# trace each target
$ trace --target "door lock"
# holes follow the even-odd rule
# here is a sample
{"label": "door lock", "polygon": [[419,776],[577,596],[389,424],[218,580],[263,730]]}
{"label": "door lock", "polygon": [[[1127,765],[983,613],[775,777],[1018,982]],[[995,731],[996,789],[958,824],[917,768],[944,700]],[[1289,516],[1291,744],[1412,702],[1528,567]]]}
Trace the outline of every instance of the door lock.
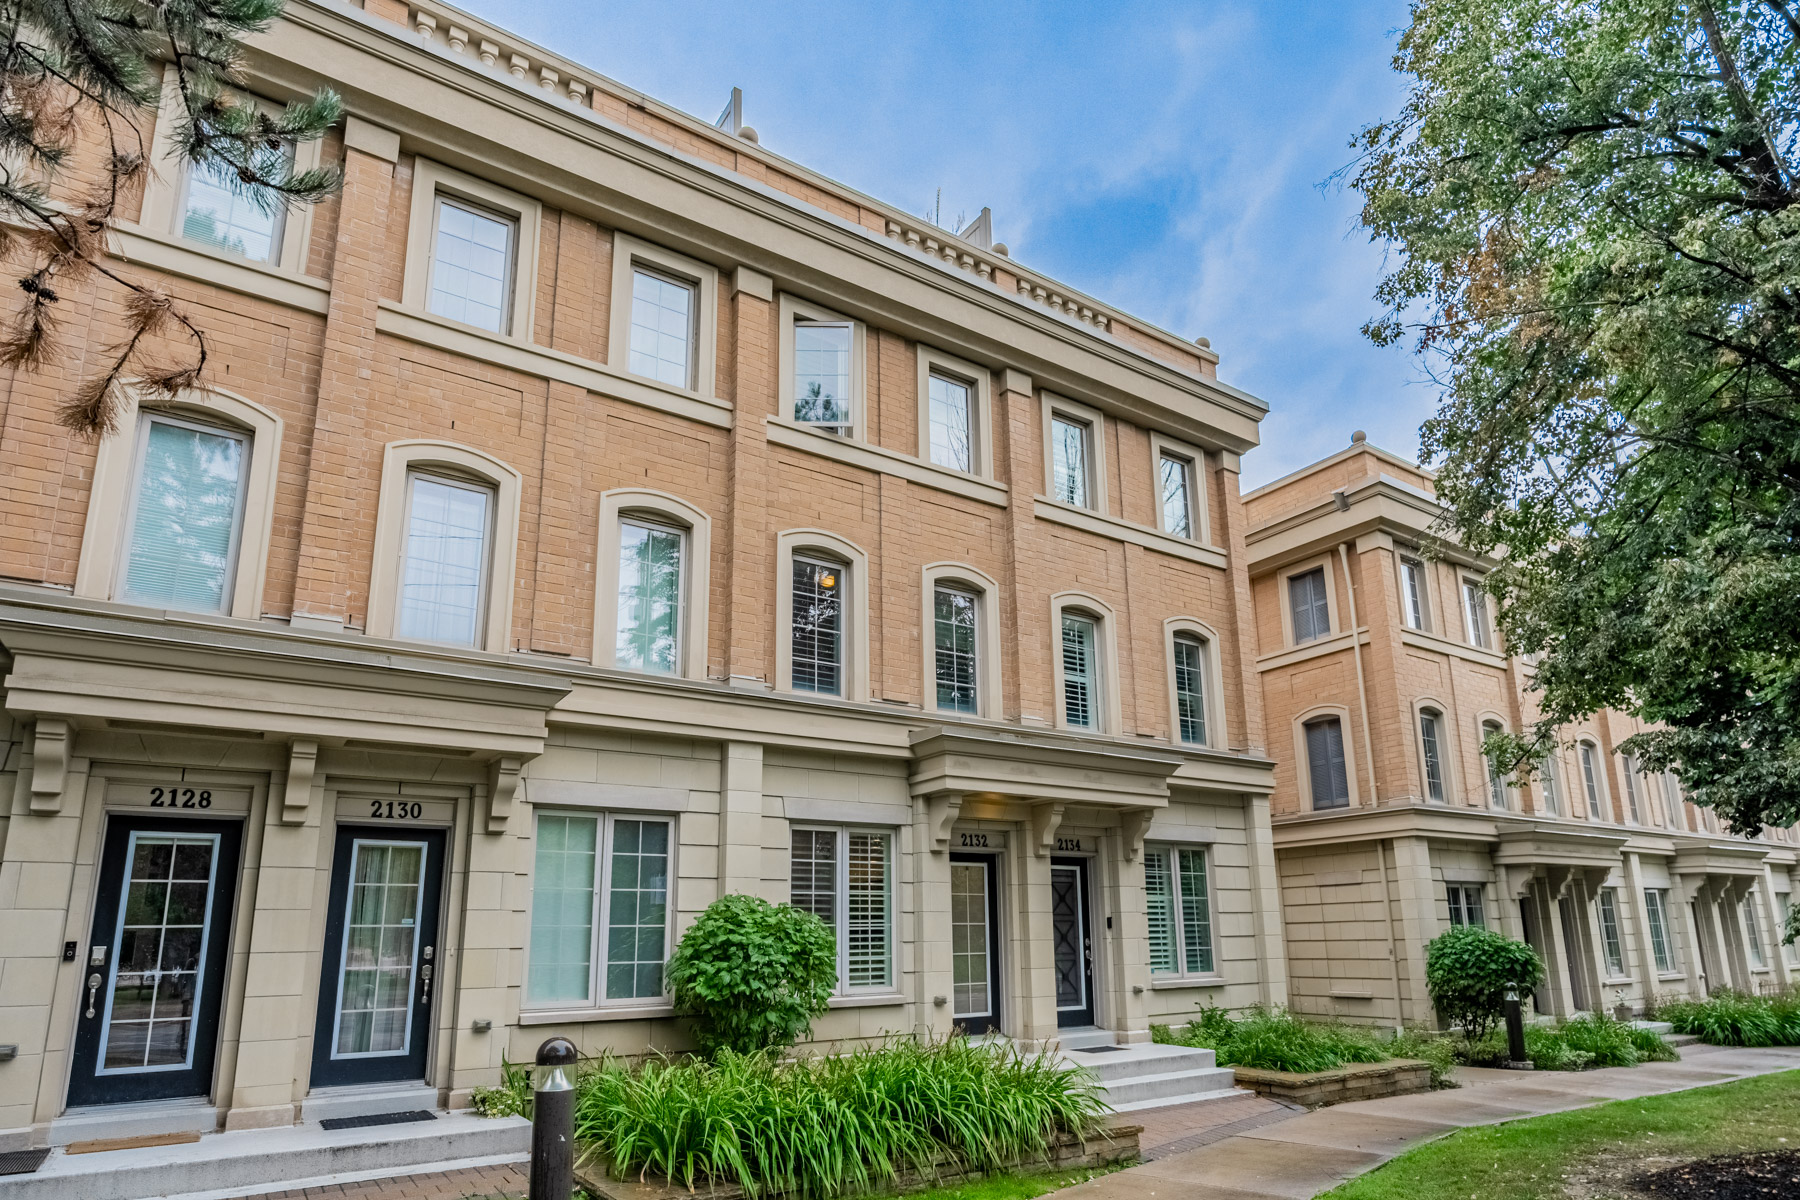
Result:
{"label": "door lock", "polygon": [[89,966],[104,966],[107,960],[108,947],[104,945],[95,945],[90,947]]}

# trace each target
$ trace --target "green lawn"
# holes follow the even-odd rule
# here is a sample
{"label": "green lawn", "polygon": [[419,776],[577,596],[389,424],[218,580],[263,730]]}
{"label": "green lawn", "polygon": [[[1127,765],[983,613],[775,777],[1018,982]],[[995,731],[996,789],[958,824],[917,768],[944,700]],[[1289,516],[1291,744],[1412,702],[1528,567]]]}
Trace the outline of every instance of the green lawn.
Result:
{"label": "green lawn", "polygon": [[1640,1172],[1671,1164],[1652,1159],[1679,1159],[1800,1146],[1800,1070],[1638,1100],[1618,1101],[1584,1109],[1461,1131],[1408,1152],[1369,1173],[1324,1194],[1319,1200],[1414,1200],[1477,1197],[1481,1200],[1562,1200],[1573,1195],[1602,1200],[1631,1195],[1620,1182]]}

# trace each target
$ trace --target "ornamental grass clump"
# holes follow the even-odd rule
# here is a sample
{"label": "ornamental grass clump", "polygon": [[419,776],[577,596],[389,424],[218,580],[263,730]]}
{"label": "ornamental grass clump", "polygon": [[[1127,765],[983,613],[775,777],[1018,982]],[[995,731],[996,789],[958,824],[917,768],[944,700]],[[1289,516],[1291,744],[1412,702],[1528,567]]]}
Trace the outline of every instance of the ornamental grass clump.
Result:
{"label": "ornamental grass clump", "polygon": [[1269,1010],[1258,1007],[1247,1010],[1243,1017],[1234,1017],[1224,1009],[1210,1008],[1181,1028],[1153,1024],[1152,1033],[1155,1041],[1214,1050],[1219,1065],[1300,1073],[1310,1073],[1334,1069],[1350,1063],[1380,1063],[1392,1057],[1377,1033],[1348,1025],[1308,1022],[1285,1010]]}
{"label": "ornamental grass clump", "polygon": [[[1527,1056],[1538,1070],[1572,1071],[1609,1067],[1630,1067],[1646,1061],[1676,1061],[1680,1056],[1660,1035],[1601,1014],[1577,1016],[1556,1026],[1526,1025],[1525,1034]],[[1458,1055],[1472,1066],[1497,1066],[1509,1060],[1505,1031],[1496,1027],[1483,1038],[1460,1046]]]}
{"label": "ornamental grass clump", "polygon": [[1669,1022],[1676,1033],[1693,1035],[1710,1044],[1755,1047],[1800,1045],[1800,994],[1790,993],[1773,997],[1754,996],[1721,987],[1704,1000],[1679,1000],[1665,1003],[1658,1008],[1658,1017]]}
{"label": "ornamental grass clump", "polygon": [[679,1062],[652,1060],[635,1069],[611,1060],[580,1077],[575,1131],[584,1158],[603,1163],[620,1178],[660,1177],[690,1189],[701,1183],[737,1184],[752,1196],[779,1193],[822,1197],[896,1186],[905,1172],[933,1173],[947,1165],[979,1173],[1045,1158],[1059,1130],[1084,1137],[1096,1131],[1106,1107],[1091,1076],[1049,1057],[954,1038],[942,1043],[897,1042],[840,1056],[782,1062],[770,1054],[721,1050],[710,1059]]}

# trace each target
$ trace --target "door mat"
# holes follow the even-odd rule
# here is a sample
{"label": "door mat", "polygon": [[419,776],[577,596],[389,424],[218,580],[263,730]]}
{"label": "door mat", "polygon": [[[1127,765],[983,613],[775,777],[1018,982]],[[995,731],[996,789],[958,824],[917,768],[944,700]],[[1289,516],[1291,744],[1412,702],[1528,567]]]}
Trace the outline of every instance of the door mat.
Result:
{"label": "door mat", "polygon": [[162,1134],[104,1139],[94,1139],[71,1142],[65,1152],[72,1155],[200,1142],[201,1133],[189,1131]]}
{"label": "door mat", "polygon": [[6,1152],[0,1152],[0,1176],[27,1174],[35,1172],[50,1154],[49,1148],[40,1148]]}
{"label": "door mat", "polygon": [[328,1130],[351,1129],[436,1120],[436,1115],[423,1109],[357,1116],[321,1119],[320,1126]]}
{"label": "door mat", "polygon": [[1094,1054],[1114,1052],[1121,1052],[1126,1048],[1118,1045],[1105,1045],[1099,1046],[1077,1048],[1075,1052]]}

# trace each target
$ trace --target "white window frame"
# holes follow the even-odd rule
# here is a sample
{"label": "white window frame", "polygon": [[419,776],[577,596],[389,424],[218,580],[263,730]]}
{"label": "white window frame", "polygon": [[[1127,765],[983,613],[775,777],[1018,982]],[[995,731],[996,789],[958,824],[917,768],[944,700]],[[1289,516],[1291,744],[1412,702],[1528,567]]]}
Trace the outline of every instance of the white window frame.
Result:
{"label": "white window frame", "polygon": [[1669,918],[1668,890],[1661,888],[1644,888],[1643,895],[1646,913],[1646,937],[1650,944],[1651,961],[1658,976],[1672,975],[1679,970],[1674,934]]}
{"label": "white window frame", "polygon": [[1618,756],[1626,800],[1625,817],[1631,825],[1644,825],[1644,821],[1635,760],[1634,755],[1621,751]]}
{"label": "white window frame", "polygon": [[[1219,637],[1212,627],[1193,617],[1177,616],[1164,620],[1165,667],[1170,719],[1170,740],[1176,744],[1218,749],[1226,744],[1223,703],[1224,689]],[[1178,637],[1192,638],[1202,643],[1202,664],[1201,697],[1206,737],[1200,742],[1183,741],[1180,730],[1179,697],[1176,688],[1175,643]]]}
{"label": "white window frame", "polygon": [[1162,505],[1161,468],[1164,458],[1171,458],[1182,461],[1186,466],[1188,488],[1190,533],[1183,539],[1202,545],[1212,545],[1207,498],[1207,482],[1210,476],[1206,454],[1201,448],[1151,430],[1149,434],[1152,488],[1154,499],[1153,527],[1172,537],[1183,537],[1167,527]]}
{"label": "white window frame", "polygon": [[494,489],[484,615],[473,650],[504,654],[510,647],[522,477],[516,470],[479,450],[447,442],[412,440],[389,443],[384,449],[365,630],[371,637],[395,637],[402,566],[407,541],[410,479],[415,473],[476,480]]}
{"label": "white window frame", "polygon": [[[278,481],[284,422],[274,411],[238,395],[214,387],[182,391],[172,403],[156,403],[153,413],[244,436],[248,440],[243,469],[233,574],[222,615],[241,620],[260,620]],[[148,413],[141,388],[127,384],[117,388],[118,420],[100,439],[77,564],[74,595],[88,599],[113,600],[123,586],[122,560],[131,535],[131,510],[136,502],[142,427]]]}
{"label": "white window frame", "polygon": [[[1596,897],[1596,913],[1600,927],[1600,947],[1602,955],[1602,964],[1608,972],[1608,980],[1623,980],[1627,978],[1623,937],[1619,918],[1618,889],[1613,887],[1601,887]],[[1611,928],[1610,937],[1608,931],[1609,923]]]}
{"label": "white window frame", "polygon": [[[713,265],[676,253],[619,231],[614,235],[607,364],[613,369],[649,386],[690,395],[712,397],[717,394],[719,271]],[[630,330],[636,271],[640,269],[689,286],[694,290],[695,318],[693,323],[689,386],[681,388],[630,371]]]}
{"label": "white window frame", "polygon": [[[1453,805],[1459,794],[1449,736],[1450,728],[1446,705],[1434,697],[1420,697],[1413,704],[1413,735],[1416,759],[1420,771],[1421,797],[1427,804]],[[1424,740],[1424,723],[1427,716],[1435,721],[1438,762],[1442,795],[1436,798],[1431,795],[1429,775],[1429,763]]]}
{"label": "white window frame", "polygon": [[[1171,936],[1176,962],[1175,971],[1151,971],[1152,981],[1209,981],[1220,977],[1220,917],[1216,898],[1218,893],[1215,883],[1215,863],[1211,845],[1204,844],[1160,842],[1147,844],[1142,856],[1146,864],[1154,857],[1162,856],[1171,879]],[[1196,969],[1188,959],[1184,925],[1184,902],[1179,856],[1182,851],[1200,854],[1205,877],[1207,926],[1207,950],[1212,962],[1204,969]],[[1146,944],[1148,940],[1148,904],[1146,895]]]}
{"label": "white window frame", "polygon": [[1451,882],[1445,884],[1445,891],[1450,927],[1466,926],[1487,929],[1487,908],[1484,885],[1480,883]]}
{"label": "white window frame", "polygon": [[[498,501],[497,490],[485,480],[471,478],[427,466],[408,470],[401,519],[401,558],[397,571],[393,637],[411,641],[469,649],[481,649],[487,609],[491,602],[495,538],[494,521]],[[426,481],[439,485],[482,495],[486,500],[484,542],[477,593],[477,607],[470,643],[446,642],[405,634],[398,630],[404,608],[403,592],[405,586],[406,548],[410,541],[412,505],[416,495],[416,483]]]}
{"label": "white window frame", "polygon": [[1492,623],[1488,609],[1488,596],[1477,577],[1460,576],[1461,582],[1465,623],[1465,634],[1469,645],[1477,649],[1492,651],[1495,649]]}
{"label": "white window frame", "polygon": [[[489,183],[419,156],[414,163],[402,305],[428,320],[442,323],[477,336],[529,344],[533,338],[539,238],[543,204],[536,200]],[[429,300],[437,230],[437,202],[440,196],[513,220],[515,232],[506,322],[498,333],[430,313]]]}
{"label": "white window frame", "polygon": [[929,384],[932,376],[937,375],[968,386],[970,391],[971,470],[966,474],[989,479],[994,477],[993,391],[992,374],[989,369],[921,343],[917,348],[918,384],[919,459],[928,466],[962,475],[954,468],[935,463],[932,459]]}
{"label": "white window frame", "polygon": [[[776,643],[774,691],[790,696],[866,703],[870,697],[870,571],[868,554],[857,544],[824,530],[807,528],[781,531],[777,536],[775,595]],[[796,556],[839,560],[849,568],[842,614],[842,688],[836,694],[796,689],[792,684],[793,660],[792,629],[793,595],[793,563]]]}
{"label": "white window frame", "polygon": [[1666,770],[1661,773],[1660,784],[1663,795],[1663,809],[1667,828],[1686,831],[1685,798],[1681,793],[1678,780],[1672,772]]}
{"label": "white window frame", "polygon": [[1505,723],[1497,714],[1485,713],[1477,718],[1477,750],[1483,769],[1483,781],[1488,807],[1496,811],[1509,811],[1513,808],[1508,774],[1496,772],[1496,765],[1490,756],[1480,751],[1481,745],[1490,734],[1507,732]]}
{"label": "white window frame", "polygon": [[1550,815],[1560,817],[1564,815],[1561,810],[1568,798],[1559,749],[1553,749],[1543,760],[1539,781],[1539,791],[1545,805],[1545,811]]}
{"label": "white window frame", "polygon": [[[863,442],[869,441],[867,406],[867,329],[863,322],[787,293],[781,293],[778,298],[779,331],[778,362],[778,416],[784,422],[828,436]],[[795,329],[797,322],[805,322],[848,325],[852,332],[848,405],[850,421],[837,432],[808,422],[797,421],[794,416],[794,394],[796,370]]]}
{"label": "white window frame", "polygon": [[[791,901],[792,832],[824,832],[835,836],[834,909],[834,939],[836,943],[837,977],[834,996],[899,995],[897,871],[898,849],[897,831],[889,826],[841,825],[797,821],[790,825],[789,860]],[[849,983],[849,949],[847,936],[849,909],[848,849],[850,837],[855,834],[883,837],[886,847],[886,874],[887,982],[882,984],[853,986]]]}
{"label": "white window frame", "polygon": [[1583,738],[1576,743],[1577,765],[1583,789],[1584,811],[1588,819],[1596,821],[1610,821],[1610,801],[1601,752],[1598,743],[1588,738]]}
{"label": "white window frame", "polygon": [[[1400,547],[1395,555],[1397,584],[1404,626],[1422,632],[1432,632],[1432,605],[1430,595],[1430,572],[1423,557],[1408,548]],[[1409,574],[1417,587],[1409,587]],[[1416,589],[1417,611],[1412,603]]]}
{"label": "white window frame", "polygon": [[1752,888],[1740,902],[1741,913],[1740,918],[1744,931],[1744,938],[1752,969],[1758,971],[1766,970],[1769,964],[1766,949],[1761,939],[1761,923],[1756,911],[1759,900],[1757,889]]}
{"label": "white window frame", "polygon": [[[1116,642],[1116,621],[1113,609],[1098,598],[1087,593],[1063,592],[1051,597],[1051,622],[1054,722],[1055,728],[1084,733],[1117,735],[1122,729],[1122,709],[1118,678],[1118,654]],[[1095,652],[1098,659],[1093,679],[1100,694],[1093,705],[1095,723],[1085,726],[1071,725],[1068,720],[1064,692],[1062,630],[1064,611],[1094,622],[1095,628]]]}
{"label": "white window frame", "polygon": [[[1778,892],[1773,894],[1776,902],[1776,914],[1779,921],[1775,933],[1778,942],[1787,927],[1790,912],[1794,902],[1791,892]],[[1779,943],[1779,950],[1783,961],[1790,965],[1800,963],[1800,941],[1789,943]]]}
{"label": "white window frame", "polygon": [[[1042,428],[1041,433],[1044,474],[1042,500],[1068,509],[1105,515],[1110,512],[1107,482],[1108,453],[1104,415],[1099,410],[1045,391],[1042,402]],[[1069,504],[1056,497],[1053,428],[1058,418],[1087,426],[1088,435],[1086,439],[1088,500],[1087,506]]]}
{"label": "white window frame", "polygon": [[[1002,719],[1002,630],[999,585],[991,576],[963,562],[938,562],[925,565],[921,574],[922,682],[923,709],[927,712],[942,712],[955,717],[977,717],[994,720]],[[935,594],[940,586],[976,596],[977,708],[974,714],[955,713],[937,708],[936,677]]]}
{"label": "white window frame", "polygon": [[[1281,619],[1284,645],[1291,647],[1320,644],[1344,629],[1339,613],[1335,574],[1330,556],[1321,555],[1281,569],[1278,575],[1278,607]],[[1323,573],[1329,628],[1321,635],[1304,642],[1298,641],[1293,619],[1292,580],[1321,568]]]}
{"label": "white window frame", "polygon": [[[534,1001],[529,994],[532,912],[526,912],[526,963],[520,990],[522,1011],[597,1011],[667,1007],[670,997],[665,969],[675,944],[680,833],[677,814],[593,809],[545,808],[535,809],[532,822],[531,852],[534,869],[539,816],[590,818],[599,822],[591,933],[589,994],[585,1001]],[[668,866],[664,927],[664,990],[660,996],[607,999],[605,992],[611,893],[613,830],[618,819],[664,823],[668,828]],[[535,910],[535,886],[529,908]]]}
{"label": "white window frame", "polygon": [[684,531],[682,592],[677,677],[695,680],[707,679],[710,582],[710,519],[704,511],[671,494],[647,489],[614,489],[601,495],[594,634],[591,656],[596,667],[617,667],[616,647],[619,561],[621,550],[621,523],[628,518]]}
{"label": "white window frame", "polygon": [[116,596],[123,602],[145,604],[143,600],[132,600],[126,592],[149,439],[152,426],[159,424],[237,441],[240,446],[240,468],[232,529],[227,551],[230,562],[221,592],[221,603],[216,609],[192,610],[201,615],[224,615],[231,610],[242,546],[249,472],[252,454],[251,436],[248,432],[217,423],[192,419],[176,413],[143,410],[139,415],[131,483],[114,577],[117,581]]}

